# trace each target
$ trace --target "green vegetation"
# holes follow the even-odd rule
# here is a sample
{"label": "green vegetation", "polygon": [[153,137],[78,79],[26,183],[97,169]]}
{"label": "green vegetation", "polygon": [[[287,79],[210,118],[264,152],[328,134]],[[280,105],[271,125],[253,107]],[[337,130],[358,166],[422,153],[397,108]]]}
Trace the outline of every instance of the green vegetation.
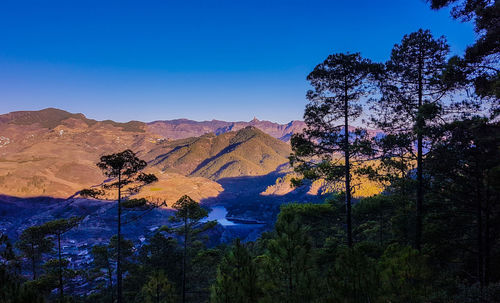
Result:
{"label": "green vegetation", "polygon": [[201,233],[215,226],[217,222],[211,221],[205,223],[198,227],[200,220],[208,216],[208,212],[204,209],[200,207],[199,203],[193,200],[188,196],[184,195],[179,200],[174,203],[173,208],[177,210],[176,214],[171,219],[172,222],[179,222],[182,224],[180,227],[172,229],[170,228],[163,228],[163,229],[174,233],[182,237],[183,246],[182,251],[182,303],[186,302],[186,298],[188,278],[188,274],[191,270],[191,251],[194,245],[199,245],[197,239]]}
{"label": "green vegetation", "polygon": [[[164,228],[155,233],[134,253],[133,242],[123,239],[121,247],[122,265],[125,274],[123,294],[126,302],[176,302],[180,302],[184,292],[186,302],[292,302],[494,302],[500,291],[498,271],[490,270],[487,281],[480,286],[477,263],[477,253],[474,249],[476,214],[465,212],[468,206],[450,200],[446,206],[437,203],[428,204],[424,217],[422,250],[418,251],[411,247],[415,216],[413,204],[396,192],[362,199],[353,205],[352,212],[354,246],[349,248],[346,241],[344,195],[333,195],[322,204],[283,204],[273,231],[263,234],[256,242],[242,243],[237,239],[230,247],[220,246],[208,249],[201,236],[210,229],[189,221],[192,225],[180,225],[175,231]],[[108,302],[116,298],[116,287],[113,283],[117,257],[117,236],[107,245],[97,245],[92,248],[93,264],[86,275],[94,292],[91,296],[73,299],[87,302]],[[36,279],[40,288],[43,281],[57,281],[57,277],[51,274],[52,263],[46,263],[42,268],[44,280]],[[180,212],[177,216],[184,223],[188,213],[195,219],[206,214],[193,209],[193,211]],[[427,194],[428,202],[442,198],[443,190]],[[497,241],[491,241],[490,256],[498,255],[500,248]],[[488,268],[493,269],[500,267],[497,258],[490,258]],[[500,215],[497,210],[489,214],[489,220],[496,223]],[[462,212],[450,212],[450,207],[464,207]],[[170,232],[179,232],[179,241],[169,236]],[[498,196],[498,189],[491,187],[489,192]],[[460,229],[460,238],[449,236]],[[195,205],[186,197],[183,204]],[[45,292],[45,298],[50,300],[53,296]],[[57,282],[48,285],[57,287]]]}

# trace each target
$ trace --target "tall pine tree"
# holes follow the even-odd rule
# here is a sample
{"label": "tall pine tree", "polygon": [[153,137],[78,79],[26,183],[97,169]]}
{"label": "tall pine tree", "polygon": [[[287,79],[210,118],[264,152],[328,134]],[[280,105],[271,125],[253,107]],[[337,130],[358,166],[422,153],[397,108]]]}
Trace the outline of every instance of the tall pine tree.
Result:
{"label": "tall pine tree", "polygon": [[75,227],[80,223],[83,218],[79,217],[73,217],[68,219],[59,219],[48,222],[41,226],[46,229],[47,233],[48,234],[56,236],[57,242],[58,262],[57,260],[59,286],[59,290],[60,302],[64,302],[63,269],[63,265],[64,263],[62,258],[61,239],[62,235]]}
{"label": "tall pine tree", "polygon": [[351,197],[353,188],[351,180],[353,159],[359,159],[369,151],[366,131],[358,129],[354,133],[351,129],[351,123],[362,114],[361,97],[370,91],[369,80],[370,71],[373,66],[370,61],[361,57],[359,53],[349,54],[340,53],[331,55],[322,63],[316,66],[307,78],[314,89],[307,92],[309,103],[305,108],[304,119],[307,126],[303,133],[294,135],[291,141],[294,154],[289,159],[297,172],[302,173],[305,178],[314,179],[324,179],[331,182],[344,182],[346,213],[347,239],[348,246],[352,247]]}
{"label": "tall pine tree", "polygon": [[[444,117],[447,111],[448,97],[453,88],[449,83],[442,80],[442,75],[446,65],[446,57],[449,52],[449,47],[444,37],[435,39],[429,30],[421,30],[404,36],[400,44],[396,44],[392,51],[390,60],[385,64],[385,70],[380,79],[382,97],[374,104],[373,109],[375,113],[373,120],[386,134],[407,137],[403,141],[410,145],[406,147],[416,163],[416,207],[415,248],[420,250],[421,244],[424,191],[424,175],[423,171],[424,151],[430,148],[429,141],[425,137],[426,128]],[[416,142],[416,155],[413,146],[413,142]]]}
{"label": "tall pine tree", "polygon": [[225,255],[220,264],[218,269],[216,281],[212,287],[211,302],[216,303],[226,303],[230,302],[241,303],[246,303],[257,302],[261,291],[258,284],[258,278],[257,267],[247,247],[242,244],[239,239],[236,239],[232,249]]}
{"label": "tall pine tree", "polygon": [[208,212],[200,206],[198,202],[195,201],[185,194],[171,206],[178,211],[171,217],[171,221],[181,223],[181,226],[171,229],[164,227],[162,229],[180,235],[183,239],[182,274],[182,302],[186,303],[187,285],[187,273],[190,267],[189,250],[197,235],[215,226],[217,221],[211,221],[201,224],[200,225],[200,220],[208,216]]}
{"label": "tall pine tree", "polygon": [[[103,184],[101,189],[84,189],[79,193],[83,196],[88,196],[96,198],[103,196],[107,190],[116,189],[117,193],[118,210],[117,219],[117,235],[118,239],[122,239],[121,231],[122,223],[122,207],[132,208],[136,206],[142,206],[148,203],[145,199],[133,199],[126,201],[121,200],[126,197],[138,192],[140,188],[146,185],[157,181],[157,177],[153,174],[147,174],[143,172],[147,165],[146,161],[139,159],[132,150],[128,149],[118,153],[102,156],[97,164],[96,164],[107,177],[112,178],[111,182]],[[121,262],[121,245],[122,241],[117,240],[117,268],[116,272],[117,280],[117,302],[121,303],[123,299],[122,293],[123,291],[122,283],[123,277]]]}

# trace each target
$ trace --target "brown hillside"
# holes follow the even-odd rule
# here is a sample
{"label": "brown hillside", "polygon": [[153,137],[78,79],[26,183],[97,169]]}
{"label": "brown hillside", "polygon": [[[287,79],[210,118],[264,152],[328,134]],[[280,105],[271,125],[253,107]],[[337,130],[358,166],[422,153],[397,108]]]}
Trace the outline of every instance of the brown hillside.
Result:
{"label": "brown hillside", "polygon": [[[117,152],[127,149],[132,149],[141,155],[155,147],[161,138],[144,130],[144,123],[140,122],[119,123],[111,121],[98,121],[87,119],[83,114],[73,114],[55,109],[45,109],[45,110],[29,112],[15,112],[0,116],[0,194],[22,197],[39,196],[67,197],[82,189],[102,182],[105,178],[95,164],[101,155]],[[199,190],[213,193],[220,187],[217,183],[207,180],[206,184],[199,180],[195,180],[197,184],[204,183]],[[177,182],[169,181],[169,185],[182,186]],[[189,184],[192,180],[184,180],[184,185]],[[208,190],[207,186],[216,189],[215,191]]]}
{"label": "brown hillside", "polygon": [[152,164],[165,171],[169,171],[187,175],[204,177],[215,180],[226,177],[249,176],[263,175],[275,170],[280,165],[287,162],[290,151],[289,145],[268,135],[254,127],[247,127],[236,132],[230,132],[219,135],[209,134],[196,138],[183,139],[165,143],[147,153],[146,157],[152,159]]}

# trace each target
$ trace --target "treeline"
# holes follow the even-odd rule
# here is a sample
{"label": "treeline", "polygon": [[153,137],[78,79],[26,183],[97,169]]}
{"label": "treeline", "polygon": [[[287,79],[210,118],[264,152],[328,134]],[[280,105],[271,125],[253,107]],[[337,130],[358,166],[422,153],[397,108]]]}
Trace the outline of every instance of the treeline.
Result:
{"label": "treeline", "polygon": [[[413,201],[398,194],[385,194],[363,199],[352,205],[353,247],[348,247],[346,240],[346,212],[344,194],[330,196],[323,204],[293,204],[283,205],[273,230],[263,234],[256,242],[242,243],[237,239],[231,246],[206,247],[203,235],[208,226],[196,220],[206,214],[196,203],[190,204],[196,214],[189,225],[180,224],[174,229],[163,228],[147,239],[145,245],[134,247],[133,241],[122,239],[121,248],[122,267],[124,275],[122,297],[123,302],[184,302],[197,302],[468,302],[497,302],[500,292],[499,276],[498,241],[493,246],[488,283],[480,284],[478,277],[476,243],[474,228],[475,217],[473,212],[457,213],[450,212],[449,204],[441,205],[441,201],[434,201],[439,206],[426,213],[423,236],[425,240],[421,253],[412,247],[415,211]],[[64,290],[63,302],[115,302],[117,298],[116,268],[118,239],[115,235],[108,244],[95,245],[91,252],[94,261],[84,270],[69,270],[67,261],[62,263]],[[57,258],[38,261],[36,278],[27,281],[19,275],[21,257],[27,257],[28,251],[17,257],[6,241],[2,256],[7,262],[1,267],[1,302],[60,302],[58,271],[53,265]],[[45,250],[45,256],[57,256],[57,251]],[[183,198],[182,202],[186,211],[190,200]],[[180,215],[173,220],[182,222],[186,218]]]}

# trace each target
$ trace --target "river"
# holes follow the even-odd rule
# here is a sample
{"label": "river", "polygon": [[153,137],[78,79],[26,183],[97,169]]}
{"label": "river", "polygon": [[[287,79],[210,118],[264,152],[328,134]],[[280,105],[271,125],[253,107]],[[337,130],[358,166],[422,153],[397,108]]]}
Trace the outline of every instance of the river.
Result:
{"label": "river", "polygon": [[226,218],[228,212],[224,206],[213,206],[210,211],[207,218],[206,218],[202,221],[211,221],[215,220],[220,224],[223,226],[231,226],[240,225],[230,221]]}

